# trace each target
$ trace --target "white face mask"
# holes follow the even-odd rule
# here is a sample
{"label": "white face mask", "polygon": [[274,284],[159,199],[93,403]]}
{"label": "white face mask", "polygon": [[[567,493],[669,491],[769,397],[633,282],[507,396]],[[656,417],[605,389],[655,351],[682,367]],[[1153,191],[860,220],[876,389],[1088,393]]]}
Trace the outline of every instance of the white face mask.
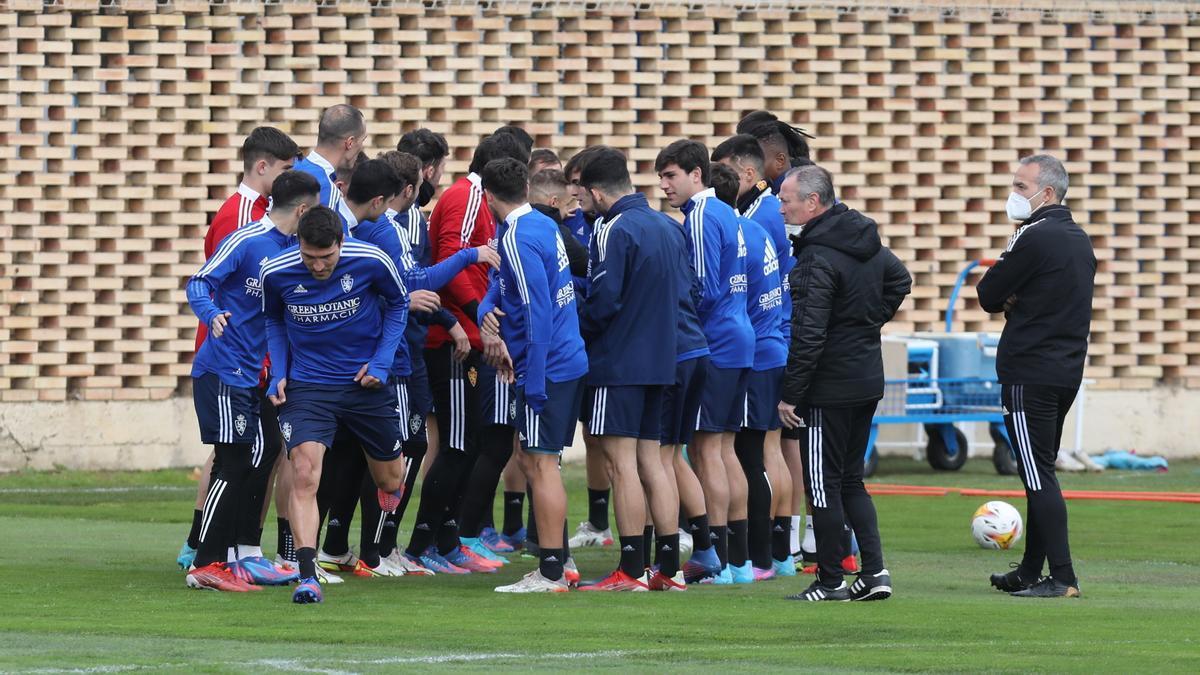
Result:
{"label": "white face mask", "polygon": [[800,235],[803,226],[797,225],[785,225],[785,228],[787,236],[791,237]]}
{"label": "white face mask", "polygon": [[[1006,203],[1006,213],[1011,220],[1018,221],[1022,221],[1028,219],[1034,210],[1029,199],[1015,192],[1011,192]],[[1045,203],[1044,199],[1043,202],[1038,208]]]}

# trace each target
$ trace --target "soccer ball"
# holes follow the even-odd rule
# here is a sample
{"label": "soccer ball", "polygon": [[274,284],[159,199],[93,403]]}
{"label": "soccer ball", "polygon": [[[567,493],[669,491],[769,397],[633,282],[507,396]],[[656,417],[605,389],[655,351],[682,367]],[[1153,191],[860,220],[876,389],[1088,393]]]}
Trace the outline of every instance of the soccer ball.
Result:
{"label": "soccer ball", "polygon": [[1005,550],[1011,548],[1021,537],[1023,526],[1021,515],[1014,507],[1004,501],[989,501],[978,508],[973,515],[972,524],[972,535],[981,548]]}

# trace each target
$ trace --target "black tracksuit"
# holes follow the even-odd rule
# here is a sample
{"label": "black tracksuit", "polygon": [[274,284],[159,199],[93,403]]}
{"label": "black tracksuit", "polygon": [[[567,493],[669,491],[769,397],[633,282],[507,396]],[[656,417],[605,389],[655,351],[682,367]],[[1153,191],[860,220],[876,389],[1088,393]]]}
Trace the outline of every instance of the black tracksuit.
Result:
{"label": "black tracksuit", "polygon": [[874,506],[863,485],[864,457],[874,411],[885,390],[879,329],[890,320],[911,288],[911,277],[896,256],[881,244],[875,221],[838,203],[803,227],[801,234],[793,238],[797,262],[789,277],[793,299],[792,331],[782,401],[796,406],[807,427],[801,440],[805,469],[805,486],[812,501],[818,560],[818,577],[823,585],[835,587],[843,581],[841,531],[847,519],[857,535],[864,574],[877,574],[884,566]]}
{"label": "black tracksuit", "polygon": [[1054,472],[1064,421],[1082,381],[1090,324],[1096,261],[1089,236],[1074,222],[1070,210],[1060,204],[1040,208],[1021,224],[1002,255],[977,285],[980,304],[989,313],[1005,312],[1006,322],[996,356],[1008,434],[1014,444],[1027,498],[1027,524],[1026,547],[1020,570],[1024,578],[1039,578],[1047,561],[1052,577],[1071,586],[1077,583],[1070,556],[1066,506]]}

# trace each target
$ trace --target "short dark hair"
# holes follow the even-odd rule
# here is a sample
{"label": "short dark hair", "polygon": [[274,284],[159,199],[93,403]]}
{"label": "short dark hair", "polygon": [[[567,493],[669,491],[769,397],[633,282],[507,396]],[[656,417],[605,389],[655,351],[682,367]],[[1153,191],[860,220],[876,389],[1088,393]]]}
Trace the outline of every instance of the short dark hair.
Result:
{"label": "short dark hair", "polygon": [[680,169],[689,174],[697,168],[701,169],[701,180],[704,185],[709,185],[709,163],[707,148],[700,142],[688,139],[680,139],[670,144],[659,153],[655,162],[655,171],[660,173],[669,165],[674,164],[680,167]]}
{"label": "short dark hair", "polygon": [[493,135],[500,134],[507,134],[511,135],[520,142],[523,147],[526,154],[528,154],[532,151],[534,144],[534,140],[532,136],[521,127],[511,124],[499,127],[493,133]]}
{"label": "short dark hair", "polygon": [[536,173],[531,174],[529,178],[529,189],[531,202],[535,194],[550,196],[554,194],[559,194],[566,191],[569,184],[563,172],[557,169],[545,169]]}
{"label": "short dark hair", "polygon": [[527,165],[529,160],[529,154],[515,137],[508,133],[500,133],[485,137],[476,148],[469,167],[469,171],[480,175],[484,167],[493,160],[503,158],[511,158]]}
{"label": "short dark hair", "polygon": [[356,167],[347,191],[347,200],[356,204],[364,204],[376,197],[382,196],[387,201],[402,191],[401,179],[386,161],[379,159],[372,159],[364,162]]}
{"label": "short dark hair", "polygon": [[365,122],[362,112],[353,106],[346,104],[337,104],[323,110],[319,121],[317,145],[324,145],[336,143],[350,136],[358,136],[365,132]]}
{"label": "short dark hair", "polygon": [[588,189],[596,189],[609,195],[624,194],[632,191],[632,183],[628,168],[628,161],[624,153],[613,148],[606,147],[594,152],[589,158],[580,175],[579,184]]}
{"label": "short dark hair", "polygon": [[784,148],[794,165],[811,163],[810,152],[806,138],[813,138],[805,130],[794,127],[768,111],[757,110],[745,115],[736,128],[738,134],[748,134],[756,138],[759,142]]}
{"label": "short dark hair", "polygon": [[317,206],[306,211],[299,221],[297,233],[300,241],[319,248],[325,248],[341,242],[343,237],[343,224],[339,215],[327,207],[323,206]]}
{"label": "short dark hair", "polygon": [[379,154],[378,158],[388,164],[395,172],[400,180],[400,190],[402,191],[411,185],[415,185],[420,181],[422,165],[421,160],[409,153],[397,151],[388,151]]}
{"label": "short dark hair", "polygon": [[306,172],[292,169],[282,172],[275,180],[272,185],[272,211],[292,211],[300,204],[313,198],[319,198],[320,187],[315,177]]}
{"label": "short dark hair", "polygon": [[760,144],[755,137],[749,134],[738,134],[727,139],[721,143],[713,150],[711,157],[712,162],[720,162],[726,159],[731,159],[739,165],[751,164],[761,175],[764,171],[765,157]]}
{"label": "short dark hair", "polygon": [[449,152],[448,143],[443,135],[426,128],[418,128],[403,135],[397,145],[397,150],[414,155],[419,159],[423,167],[433,165],[448,156]]}
{"label": "short dark hair", "polygon": [[255,162],[261,159],[287,160],[296,158],[300,153],[300,149],[296,142],[285,133],[274,127],[263,126],[253,129],[244,141],[241,152],[244,171],[249,171]]}
{"label": "short dark hair", "polygon": [[531,172],[536,165],[545,165],[562,164],[560,159],[555,151],[545,148],[539,148],[532,151],[530,155],[529,166]]}
{"label": "short dark hair", "polygon": [[572,156],[567,162],[563,171],[569,182],[573,174],[582,172],[592,157],[597,153],[610,147],[605,145],[593,145],[584,148]]}
{"label": "short dark hair", "polygon": [[724,163],[715,162],[710,167],[710,185],[714,190],[716,197],[730,206],[736,208],[737,199],[740,185],[739,178],[736,171]]}
{"label": "short dark hair", "polygon": [[344,182],[348,186],[354,173],[355,169],[369,158],[364,151],[360,151],[349,167],[342,166],[335,168],[335,173],[337,180]]}
{"label": "short dark hair", "polygon": [[491,192],[500,200],[510,203],[521,203],[527,200],[529,179],[528,170],[525,164],[515,159],[508,157],[503,157],[488,162],[480,173],[483,188]]}

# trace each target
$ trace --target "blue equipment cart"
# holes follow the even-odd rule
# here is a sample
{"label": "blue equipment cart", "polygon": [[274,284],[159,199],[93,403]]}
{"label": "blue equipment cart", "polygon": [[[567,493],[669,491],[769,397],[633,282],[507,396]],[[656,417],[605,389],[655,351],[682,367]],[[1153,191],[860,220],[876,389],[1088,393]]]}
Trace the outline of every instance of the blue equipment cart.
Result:
{"label": "blue equipment cart", "polygon": [[927,435],[926,456],[931,466],[938,470],[958,470],[966,463],[969,439],[954,424],[958,422],[986,422],[994,444],[993,463],[999,474],[1016,476],[1017,468],[1011,442],[1004,424],[1000,385],[995,370],[995,353],[998,337],[993,334],[952,334],[954,305],[969,274],[978,267],[990,267],[994,260],[980,260],[969,263],[959,274],[950,298],[945,321],[945,333],[927,333],[914,335],[908,351],[908,378],[886,380],[884,397],[876,411],[866,451],[865,474],[871,476],[878,464],[877,439],[880,424],[922,424]]}

